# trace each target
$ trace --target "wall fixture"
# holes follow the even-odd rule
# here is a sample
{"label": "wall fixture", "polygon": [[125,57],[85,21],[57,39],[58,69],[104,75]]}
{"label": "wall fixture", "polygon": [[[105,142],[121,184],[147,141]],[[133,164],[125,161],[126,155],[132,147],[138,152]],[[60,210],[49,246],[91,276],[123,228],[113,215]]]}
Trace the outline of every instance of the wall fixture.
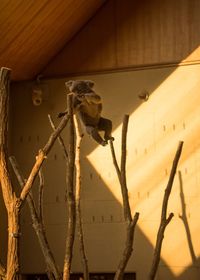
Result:
{"label": "wall fixture", "polygon": [[139,95],[138,93],[138,96],[141,100],[146,101],[149,99],[149,92],[147,90],[143,90]]}
{"label": "wall fixture", "polygon": [[40,106],[42,104],[43,100],[43,90],[41,86],[41,76],[40,74],[37,78],[35,83],[32,89],[32,101],[34,106]]}

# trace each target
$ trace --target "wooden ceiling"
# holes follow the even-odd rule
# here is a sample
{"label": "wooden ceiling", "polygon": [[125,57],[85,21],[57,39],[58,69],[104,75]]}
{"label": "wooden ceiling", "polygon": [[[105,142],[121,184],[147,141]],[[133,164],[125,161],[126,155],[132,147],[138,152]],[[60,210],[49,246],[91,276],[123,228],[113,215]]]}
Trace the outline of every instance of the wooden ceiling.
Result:
{"label": "wooden ceiling", "polygon": [[12,79],[16,81],[34,79],[51,60],[54,57],[60,52],[65,45],[88,21],[92,17],[105,1],[106,0],[27,0],[0,0],[0,66],[8,67],[12,69]]}

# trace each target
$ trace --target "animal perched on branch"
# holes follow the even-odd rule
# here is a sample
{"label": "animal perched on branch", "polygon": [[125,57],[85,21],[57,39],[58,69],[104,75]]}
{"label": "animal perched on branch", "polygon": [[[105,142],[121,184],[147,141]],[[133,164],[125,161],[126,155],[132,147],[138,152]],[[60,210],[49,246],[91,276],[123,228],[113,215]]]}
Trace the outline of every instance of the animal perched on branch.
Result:
{"label": "animal perched on branch", "polygon": [[[115,140],[111,135],[112,129],[112,124],[111,120],[101,117],[102,107],[102,101],[100,96],[96,94],[93,89],[94,85],[94,81],[84,80],[71,80],[65,83],[68,88],[70,92],[73,96],[73,103],[74,113],[77,113],[79,118],[85,127],[88,134],[92,136],[95,141],[103,146],[105,146],[108,142],[108,140]],[[61,117],[68,113],[66,111],[58,114],[58,117]],[[100,131],[104,131],[104,139],[100,136]]]}

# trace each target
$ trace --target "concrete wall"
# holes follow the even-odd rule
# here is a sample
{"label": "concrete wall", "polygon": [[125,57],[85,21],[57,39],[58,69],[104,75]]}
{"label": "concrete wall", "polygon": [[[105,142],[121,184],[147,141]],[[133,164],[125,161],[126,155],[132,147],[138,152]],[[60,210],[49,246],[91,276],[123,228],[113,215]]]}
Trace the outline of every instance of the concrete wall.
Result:
{"label": "concrete wall", "polygon": [[[140,215],[135,237],[134,251],[127,267],[127,271],[136,271],[138,280],[146,280],[150,268],[157,231],[159,225],[162,200],[174,155],[179,141],[184,140],[184,147],[179,166],[183,182],[184,205],[187,216],[187,222],[189,226],[189,234],[180,216],[183,212],[180,194],[180,176],[176,175],[175,181],[170,199],[168,212],[174,212],[174,217],[166,230],[162,253],[162,258],[158,271],[157,280],[188,279],[196,280],[199,276],[199,257],[200,253],[199,238],[200,223],[198,215],[200,208],[200,142],[199,138],[200,118],[200,113],[199,109],[200,99],[199,91],[200,83],[199,75],[200,65],[172,67],[86,76],[74,78],[79,79],[90,79],[96,82],[95,90],[102,96],[104,106],[103,115],[113,120],[113,132],[117,156],[120,160],[121,124],[125,113],[130,115],[127,146],[127,181],[132,212],[139,211]],[[83,223],[87,255],[91,272],[111,272],[116,270],[124,244],[125,236],[125,226],[123,216],[120,188],[113,165],[109,147],[100,147],[85,134],[83,141],[81,158],[82,170],[82,194],[81,204],[83,216]],[[66,79],[42,81],[41,87],[44,91],[43,103],[39,106],[33,106],[31,95],[33,83],[20,83],[12,85],[12,154],[15,155],[25,175],[28,176],[38,150],[45,144],[51,132],[51,128],[48,121],[47,114],[51,114],[58,125],[57,113],[65,109],[66,97],[65,83]],[[66,208],[65,161],[58,143],[56,142],[44,165],[45,187],[44,201],[45,223],[48,237],[57,262],[62,271],[66,231]],[[37,273],[45,271],[44,261],[34,232],[32,228],[28,208],[23,208],[21,250],[22,269],[24,273]],[[76,239],[73,261],[72,272],[78,272],[82,270],[78,243]],[[144,90],[149,91],[150,97],[147,102],[142,102],[137,96]],[[67,134],[66,129],[62,135],[67,145]],[[34,195],[37,200],[37,181],[34,187]]]}

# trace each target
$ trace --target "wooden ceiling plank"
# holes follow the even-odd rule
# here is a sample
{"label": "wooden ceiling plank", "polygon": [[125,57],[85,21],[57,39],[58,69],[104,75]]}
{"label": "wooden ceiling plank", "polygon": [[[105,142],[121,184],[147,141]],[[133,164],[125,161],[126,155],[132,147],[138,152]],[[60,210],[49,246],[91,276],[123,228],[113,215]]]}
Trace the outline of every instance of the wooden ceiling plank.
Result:
{"label": "wooden ceiling plank", "polygon": [[6,1],[6,5],[2,5],[4,4],[0,1],[0,23],[1,29],[5,29],[3,28],[7,25],[5,23],[8,21],[12,20],[11,13],[12,15],[21,4],[20,1],[15,1],[13,4],[12,1]]}
{"label": "wooden ceiling plank", "polygon": [[[56,22],[60,22],[55,25],[51,24],[50,23],[51,28],[51,32],[49,32],[49,39],[47,44],[47,40],[42,40],[44,35],[44,34],[40,33],[40,37],[39,35],[38,40],[39,42],[41,38],[41,46],[44,47],[48,45],[48,49],[52,49],[55,54],[55,47],[56,49],[56,53],[70,38],[71,40],[71,36],[79,30],[83,23],[84,22],[85,24],[85,18],[87,19],[88,18],[88,14],[81,13],[78,13],[82,15],[77,18],[76,15],[77,11],[81,11],[83,7],[83,2],[79,1],[78,1],[80,5],[80,3],[82,4],[70,13],[68,13],[68,17],[64,16],[69,7],[66,8],[66,11],[62,8],[62,13],[60,14],[57,13],[56,18],[54,18],[55,23]],[[89,7],[85,7],[87,11],[87,13],[89,12],[89,16],[91,16],[93,9],[89,11]],[[35,53],[33,52],[37,51],[37,45],[35,50],[35,48],[29,51]],[[74,6],[74,2],[72,1],[71,0],[72,6]],[[70,29],[69,26],[69,21],[70,23]],[[53,40],[51,39],[54,38]]]}
{"label": "wooden ceiling plank", "polygon": [[11,20],[10,24],[7,30],[6,26],[5,28],[0,28],[0,37],[3,38],[3,42],[2,47],[0,45],[0,55],[1,57],[2,53],[10,51],[9,50],[9,46],[15,45],[14,44],[23,33],[32,21],[36,18],[38,13],[40,13],[40,10],[44,8],[44,7],[48,2],[48,0],[44,1],[40,1],[41,5],[32,4],[35,2],[32,2],[26,1],[26,4],[19,7],[17,13],[13,14],[10,15]]}
{"label": "wooden ceiling plank", "polygon": [[[67,43],[61,52],[53,59],[50,62],[43,70],[44,75],[54,76],[64,76],[64,73],[68,72],[73,73],[82,73],[83,70],[87,69],[86,71],[90,72],[98,70],[100,68],[106,63],[107,68],[110,68],[114,65],[116,65],[115,39],[114,10],[115,1],[109,1],[101,9],[96,16],[89,21],[76,35],[71,41]],[[105,61],[104,52],[102,48],[107,50],[108,54]],[[98,51],[100,47],[102,51]]]}
{"label": "wooden ceiling plank", "polygon": [[[41,56],[41,59],[38,58],[38,61],[39,63],[36,65],[35,73],[40,73],[44,67],[54,57],[57,52],[60,51],[68,40],[81,28],[84,23],[92,16],[93,13],[95,8],[95,12],[100,5],[102,5],[102,0],[99,1],[99,5],[97,7],[96,4],[98,4],[97,2],[97,0],[96,1],[95,5],[90,5],[90,1],[92,1],[93,3],[92,4],[94,4],[94,1],[92,0],[87,0],[88,6],[85,7],[84,5],[84,0],[80,6],[80,11],[82,10],[83,7],[83,5],[86,11],[89,12],[89,17],[87,16],[84,13],[78,12],[78,8],[75,9],[70,15],[70,17],[65,24],[65,22],[62,25],[64,30],[59,30],[60,32],[57,32],[57,30],[55,29],[55,35],[53,37],[56,40],[49,40],[49,45],[47,46],[45,42],[43,50],[44,50],[44,54],[42,54],[42,52],[39,52],[39,54]],[[76,21],[77,21],[76,14],[81,14],[79,21],[77,24]],[[33,49],[30,52],[32,52],[31,56],[34,57],[35,49],[34,50]],[[67,26],[69,26],[68,21],[70,21],[70,27],[72,29],[66,28]],[[64,38],[63,34],[66,34],[67,36],[66,38]],[[45,52],[46,47],[48,49],[48,52]],[[80,4],[80,0],[78,0],[79,4]],[[32,70],[34,68],[34,66],[32,66]],[[74,2],[73,2],[73,7],[74,7]],[[26,57],[28,61],[28,57]],[[36,53],[38,53],[36,50]],[[45,57],[46,57],[46,60],[45,60]],[[58,36],[60,36],[60,38]],[[65,39],[63,40],[63,38]]]}
{"label": "wooden ceiling plank", "polygon": [[[63,0],[59,1],[53,1],[49,2],[47,1],[45,6],[42,7],[29,23],[29,24],[24,27],[23,31],[19,34],[15,41],[15,44],[11,44],[7,47],[6,52],[9,53],[13,54],[17,52],[19,55],[24,49],[25,46],[28,51],[33,46],[36,47],[37,49],[39,41],[38,39],[41,38],[45,41],[50,35],[50,34],[49,30],[52,24],[52,23],[49,17],[48,19],[49,14],[53,14],[56,8]],[[36,42],[35,46],[34,45]]]}
{"label": "wooden ceiling plank", "polygon": [[92,15],[102,4],[105,0],[70,0],[66,1],[62,0],[58,1],[41,1],[37,0],[33,1],[25,1],[17,0],[19,5],[10,7],[10,18],[7,20],[5,29],[0,27],[0,36],[4,34],[3,42],[0,46],[0,64],[14,69],[14,76],[18,79],[22,79],[19,77],[31,78],[46,65],[49,61],[65,44],[88,20]]}

